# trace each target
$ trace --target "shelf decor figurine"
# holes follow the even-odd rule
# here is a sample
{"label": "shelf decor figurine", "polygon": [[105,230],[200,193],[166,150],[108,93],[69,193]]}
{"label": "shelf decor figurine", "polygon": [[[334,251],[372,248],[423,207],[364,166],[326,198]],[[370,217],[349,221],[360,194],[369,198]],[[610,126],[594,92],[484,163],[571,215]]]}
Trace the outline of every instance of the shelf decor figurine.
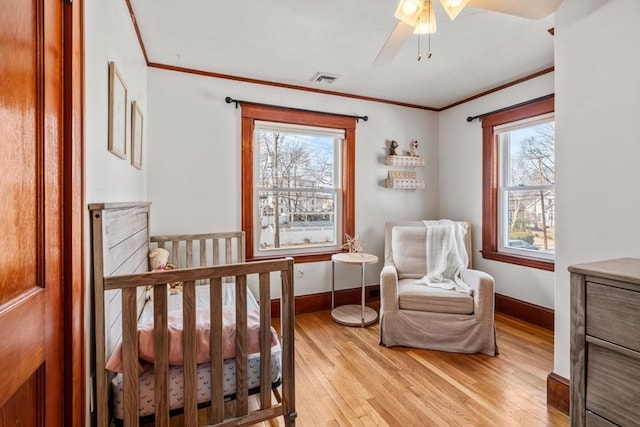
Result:
{"label": "shelf decor figurine", "polygon": [[352,237],[349,234],[345,233],[346,243],[341,246],[341,249],[348,249],[348,250],[350,254],[362,252],[363,248],[362,247],[359,239],[359,235],[356,234],[356,236]]}
{"label": "shelf decor figurine", "polygon": [[393,140],[392,140],[390,144],[389,151],[389,155],[394,156],[398,155],[397,154],[396,150],[399,145],[397,141]]}
{"label": "shelf decor figurine", "polygon": [[410,147],[411,147],[409,151],[407,153],[408,156],[415,157],[420,157],[418,150],[419,144],[417,140],[413,140],[411,143]]}

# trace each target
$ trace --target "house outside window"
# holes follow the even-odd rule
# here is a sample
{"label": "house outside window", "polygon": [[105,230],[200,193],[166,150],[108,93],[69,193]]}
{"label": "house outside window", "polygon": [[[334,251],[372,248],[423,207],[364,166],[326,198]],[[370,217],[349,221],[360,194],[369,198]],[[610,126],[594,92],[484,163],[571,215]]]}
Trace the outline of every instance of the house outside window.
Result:
{"label": "house outside window", "polygon": [[483,117],[483,245],[482,254],[484,258],[553,271],[555,250],[555,147],[554,98],[551,96],[520,106]]}
{"label": "house outside window", "polygon": [[328,114],[254,104],[242,104],[242,226],[246,236],[246,256],[247,260],[292,256],[297,263],[330,260],[332,254],[341,251],[345,233],[353,236],[355,213],[354,183],[355,179],[355,118]]}

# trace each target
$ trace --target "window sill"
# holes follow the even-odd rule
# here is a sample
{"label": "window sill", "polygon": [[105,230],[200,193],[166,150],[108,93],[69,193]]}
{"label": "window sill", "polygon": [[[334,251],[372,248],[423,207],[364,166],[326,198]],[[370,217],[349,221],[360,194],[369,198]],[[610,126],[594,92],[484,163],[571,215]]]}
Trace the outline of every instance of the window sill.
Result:
{"label": "window sill", "polygon": [[555,262],[550,260],[545,260],[537,258],[526,257],[513,255],[500,252],[484,251],[484,249],[481,253],[484,259],[486,259],[508,263],[528,267],[549,271],[555,271]]}
{"label": "window sill", "polygon": [[313,262],[330,261],[333,254],[342,252],[344,251],[334,251],[330,252],[307,253],[303,254],[286,254],[270,256],[255,256],[247,261],[255,261],[268,260],[279,259],[287,257],[292,257],[296,264]]}

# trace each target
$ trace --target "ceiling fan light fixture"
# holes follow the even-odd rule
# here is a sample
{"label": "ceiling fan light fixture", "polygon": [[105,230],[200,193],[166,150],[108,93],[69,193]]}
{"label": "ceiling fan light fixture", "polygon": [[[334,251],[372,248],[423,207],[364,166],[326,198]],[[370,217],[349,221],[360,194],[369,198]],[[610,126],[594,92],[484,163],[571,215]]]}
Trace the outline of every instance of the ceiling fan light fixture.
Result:
{"label": "ceiling fan light fixture", "polygon": [[451,20],[454,20],[456,17],[469,2],[471,0],[440,0],[443,7],[449,16]]}
{"label": "ceiling fan light fixture", "polygon": [[425,0],[400,0],[394,16],[398,19],[407,24],[413,27],[416,23],[420,14],[423,10],[425,6]]}
{"label": "ceiling fan light fixture", "polygon": [[428,34],[435,33],[437,28],[436,25],[436,21],[435,12],[430,1],[423,9],[414,27],[413,34]]}

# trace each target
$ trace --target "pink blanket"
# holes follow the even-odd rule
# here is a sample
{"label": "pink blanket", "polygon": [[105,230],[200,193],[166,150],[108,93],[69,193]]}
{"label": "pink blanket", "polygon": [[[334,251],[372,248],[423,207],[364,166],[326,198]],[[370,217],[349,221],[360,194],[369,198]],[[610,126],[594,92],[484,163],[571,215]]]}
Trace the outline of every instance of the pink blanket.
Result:
{"label": "pink blanket", "polygon": [[[196,357],[198,365],[210,361],[210,311],[209,307],[196,309]],[[168,312],[168,331],[169,365],[182,365],[183,361],[182,333],[183,329],[182,318],[182,311]],[[138,325],[138,334],[140,367],[139,371],[143,372],[147,367],[144,362],[154,363],[154,339],[153,318]],[[236,335],[235,312],[235,306],[223,306],[222,354],[224,359],[230,359],[235,357],[235,339]],[[260,352],[259,338],[260,334],[260,324],[259,311],[251,309],[248,313],[247,325],[248,333],[247,342],[249,354]],[[106,364],[106,369],[116,372],[122,372],[122,343],[119,343]],[[276,331],[271,327],[271,346],[277,345],[278,341]]]}

